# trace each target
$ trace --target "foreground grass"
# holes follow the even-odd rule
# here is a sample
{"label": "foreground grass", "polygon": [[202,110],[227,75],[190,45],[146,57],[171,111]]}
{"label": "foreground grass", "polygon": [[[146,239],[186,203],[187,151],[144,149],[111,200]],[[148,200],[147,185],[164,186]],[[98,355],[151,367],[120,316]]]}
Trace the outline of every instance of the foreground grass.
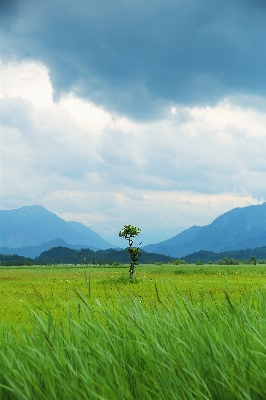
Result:
{"label": "foreground grass", "polygon": [[[200,296],[195,300],[182,296],[174,286],[169,285],[167,299],[163,298],[159,288],[155,286],[156,298],[148,309],[133,292],[131,296],[123,294],[117,294],[118,300],[115,304],[107,300],[103,302],[88,299],[77,291],[77,297],[72,308],[65,304],[65,312],[68,316],[64,323],[54,319],[45,304],[43,312],[31,312],[29,326],[12,327],[1,324],[0,371],[0,398],[4,400],[15,399],[28,400],[32,399],[45,400],[88,399],[92,400],[175,399],[240,399],[266,399],[266,297],[265,288],[251,294],[247,292],[241,302],[236,302],[227,290],[223,292],[223,297],[218,301],[211,295]],[[71,309],[79,308],[78,316],[73,317]]]}

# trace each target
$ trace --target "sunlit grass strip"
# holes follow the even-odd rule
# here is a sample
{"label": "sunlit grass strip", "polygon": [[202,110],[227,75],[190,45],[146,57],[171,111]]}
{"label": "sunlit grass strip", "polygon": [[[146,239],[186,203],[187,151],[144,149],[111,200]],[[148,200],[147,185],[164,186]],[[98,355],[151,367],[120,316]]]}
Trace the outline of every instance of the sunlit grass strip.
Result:
{"label": "sunlit grass strip", "polygon": [[245,302],[237,304],[226,290],[222,302],[206,306],[204,299],[198,303],[182,297],[172,290],[168,301],[162,300],[157,287],[157,302],[147,310],[134,296],[130,298],[120,295],[120,309],[107,302],[92,309],[83,295],[77,291],[78,298],[79,316],[73,319],[69,310],[67,321],[63,324],[54,324],[48,309],[42,317],[31,312],[31,332],[22,327],[15,331],[1,326],[0,371],[0,396],[1,400],[12,399],[50,399],[111,399],[154,399],[259,399],[264,400],[266,396],[266,292],[262,290],[250,299],[247,294]]}

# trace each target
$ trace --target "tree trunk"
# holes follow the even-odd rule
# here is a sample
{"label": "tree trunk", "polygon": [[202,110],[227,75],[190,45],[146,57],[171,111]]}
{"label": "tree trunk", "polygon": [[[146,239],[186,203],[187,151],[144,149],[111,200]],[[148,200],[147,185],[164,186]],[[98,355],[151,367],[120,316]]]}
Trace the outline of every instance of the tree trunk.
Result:
{"label": "tree trunk", "polygon": [[130,269],[129,270],[129,274],[130,278],[133,278],[134,276],[134,268],[135,264],[131,261]]}

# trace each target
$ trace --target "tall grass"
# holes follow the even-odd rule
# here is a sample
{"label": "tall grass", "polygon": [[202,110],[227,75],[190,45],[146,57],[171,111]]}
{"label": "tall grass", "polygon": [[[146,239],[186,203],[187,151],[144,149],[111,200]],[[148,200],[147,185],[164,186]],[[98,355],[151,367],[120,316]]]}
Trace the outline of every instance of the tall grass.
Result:
{"label": "tall grass", "polygon": [[120,295],[120,308],[109,303],[100,304],[92,309],[85,298],[77,292],[79,313],[74,319],[69,311],[67,321],[58,324],[52,320],[49,310],[42,315],[32,312],[30,329],[1,326],[0,371],[0,399],[5,400],[10,399],[33,400],[87,399],[91,400],[172,399],[259,399],[264,400],[266,396],[266,296],[265,291],[258,291],[255,297],[248,297],[240,304],[236,304],[228,292],[224,292],[224,300],[218,303],[210,298],[192,302],[172,291],[167,301],[162,301],[157,287],[157,302],[147,309],[134,297],[130,298]]}

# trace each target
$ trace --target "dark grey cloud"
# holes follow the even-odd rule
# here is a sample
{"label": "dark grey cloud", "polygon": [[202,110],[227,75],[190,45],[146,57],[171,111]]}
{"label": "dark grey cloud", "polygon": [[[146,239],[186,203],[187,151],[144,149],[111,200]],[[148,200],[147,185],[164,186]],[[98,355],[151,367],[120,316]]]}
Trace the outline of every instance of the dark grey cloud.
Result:
{"label": "dark grey cloud", "polygon": [[7,15],[11,15],[13,14],[15,9],[16,9],[16,5],[18,4],[18,0],[0,0],[0,16],[6,17]]}
{"label": "dark grey cloud", "polygon": [[[266,12],[265,1],[151,1],[27,1],[15,2],[1,17],[10,23],[2,25],[2,56],[4,60],[31,58],[42,62],[49,68],[56,99],[62,94],[71,90],[111,110],[138,118],[155,117],[162,107],[170,103],[193,104],[211,104],[224,96],[240,93],[264,95],[266,88],[266,47],[265,43],[266,25]],[[10,19],[13,14],[13,19],[11,24]]]}

